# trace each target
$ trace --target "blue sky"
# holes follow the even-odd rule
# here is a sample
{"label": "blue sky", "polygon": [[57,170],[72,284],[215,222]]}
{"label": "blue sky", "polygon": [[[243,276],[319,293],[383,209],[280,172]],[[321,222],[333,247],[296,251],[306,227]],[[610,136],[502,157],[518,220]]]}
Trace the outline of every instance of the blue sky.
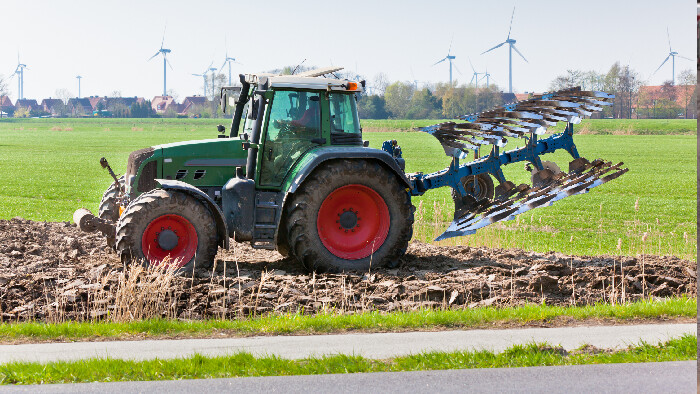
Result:
{"label": "blue sky", "polygon": [[[508,76],[506,45],[485,55],[479,54],[506,39],[512,8],[516,6],[511,36],[518,41],[516,45],[530,62],[514,56],[513,86],[516,92],[545,90],[553,78],[569,69],[605,71],[616,61],[628,64],[652,84],[659,84],[671,77],[670,60],[655,76],[650,76],[668,54],[666,27],[670,30],[672,48],[690,59],[696,59],[696,3],[686,0],[611,0],[565,1],[543,0],[469,1],[248,1],[201,0],[197,1],[93,1],[4,0],[0,10],[4,40],[0,54],[0,73],[6,77],[15,69],[18,53],[29,68],[25,74],[25,97],[39,99],[55,95],[56,89],[67,89],[77,95],[77,74],[82,75],[82,95],[106,95],[119,90],[125,96],[144,96],[149,98],[162,92],[162,60],[147,61],[159,48],[166,23],[165,47],[174,51],[168,56],[174,70],[168,70],[168,88],[175,90],[180,97],[202,93],[201,78],[190,75],[201,71],[214,60],[214,67],[221,67],[226,50],[243,64],[234,66],[233,73],[261,71],[306,61],[306,65],[342,65],[372,80],[377,73],[384,72],[392,80],[435,82],[448,80],[448,64],[431,65],[445,56],[452,38],[452,54],[456,56],[455,79],[468,82],[471,77],[470,58],[479,72],[488,67],[492,81],[507,90]],[[677,59],[675,72],[696,67],[691,61]],[[16,78],[8,86],[13,100],[17,95]]]}

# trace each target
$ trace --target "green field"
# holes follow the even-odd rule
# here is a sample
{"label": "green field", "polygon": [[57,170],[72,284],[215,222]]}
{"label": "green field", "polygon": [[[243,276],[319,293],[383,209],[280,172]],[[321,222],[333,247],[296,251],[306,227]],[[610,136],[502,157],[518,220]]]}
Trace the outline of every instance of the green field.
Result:
{"label": "green field", "polygon": [[[697,119],[584,119],[576,128],[577,132],[595,134],[619,134],[624,135],[628,134],[649,135],[697,134]],[[403,120],[391,119],[373,120],[363,120],[363,129],[370,132],[383,131],[411,131],[417,127],[423,127],[442,122],[449,121],[444,119],[436,120]],[[550,130],[557,131],[562,131],[565,125],[561,123]]]}
{"label": "green field", "polygon": [[[568,198],[549,208],[537,209],[515,221],[486,228],[474,235],[445,241],[444,245],[465,244],[582,254],[668,254],[693,259],[696,255],[696,216],[697,160],[696,135],[694,129],[687,135],[579,135],[575,137],[579,152],[589,159],[600,157],[613,161],[624,161],[631,171],[619,179],[595,189],[587,195]],[[38,119],[21,120],[5,119],[0,121],[0,218],[6,219],[19,216],[34,220],[71,221],[73,211],[81,206],[96,211],[102,192],[111,183],[108,175],[99,165],[99,157],[106,156],[117,172],[124,172],[129,151],[161,143],[215,137],[215,125],[227,121],[215,119]],[[408,171],[433,172],[450,164],[437,140],[427,134],[415,132],[407,133],[374,132],[364,134],[372,147],[380,147],[383,140],[398,139],[403,148]],[[416,238],[426,240],[436,237],[450,222],[453,211],[449,188],[443,188],[414,199],[414,204],[419,208]],[[506,177],[516,183],[529,182],[529,175],[519,163],[505,168]],[[627,121],[629,127],[641,129],[648,122],[656,123],[657,129],[667,129],[678,122],[689,125],[687,120],[653,121]],[[564,153],[549,155],[565,169],[568,159]],[[622,121],[594,120],[590,124],[612,124]],[[366,128],[379,121],[365,121]],[[509,148],[515,147],[517,141],[511,141]]]}

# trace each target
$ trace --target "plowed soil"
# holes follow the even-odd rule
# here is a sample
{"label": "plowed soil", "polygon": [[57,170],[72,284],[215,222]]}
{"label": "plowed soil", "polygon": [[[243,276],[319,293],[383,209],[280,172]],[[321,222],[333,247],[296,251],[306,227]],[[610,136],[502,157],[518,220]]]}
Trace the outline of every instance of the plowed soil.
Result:
{"label": "plowed soil", "polygon": [[17,218],[10,220],[0,220],[0,321],[46,320],[53,321],[110,318],[118,320],[159,316],[186,318],[232,317],[276,311],[312,313],[331,309],[342,312],[408,310],[424,307],[453,308],[470,308],[488,305],[516,305],[529,302],[559,305],[590,304],[601,301],[632,301],[645,296],[662,297],[685,294],[696,295],[696,263],[667,256],[570,256],[557,253],[538,253],[519,250],[503,250],[463,246],[439,247],[414,241],[398,267],[345,274],[309,274],[292,259],[284,258],[275,252],[255,250],[244,244],[235,244],[230,251],[220,251],[214,270],[198,271],[194,277],[175,276],[123,266],[100,235],[81,233],[73,224],[36,222]]}

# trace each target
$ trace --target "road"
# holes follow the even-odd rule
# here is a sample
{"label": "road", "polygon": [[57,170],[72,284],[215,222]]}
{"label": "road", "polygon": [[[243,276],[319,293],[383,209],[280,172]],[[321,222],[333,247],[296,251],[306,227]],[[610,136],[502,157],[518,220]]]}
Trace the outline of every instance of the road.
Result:
{"label": "road", "polygon": [[500,352],[516,344],[547,342],[551,345],[560,345],[569,351],[586,343],[601,348],[618,348],[643,341],[655,343],[688,334],[697,335],[697,324],[647,324],[641,325],[596,326],[456,331],[346,334],[302,336],[278,336],[235,338],[93,342],[0,345],[0,364],[15,361],[34,361],[43,362],[76,360],[95,357],[104,357],[135,360],[186,357],[196,353],[206,356],[218,356],[242,352],[247,352],[257,356],[274,355],[285,358],[300,358],[333,354],[351,354],[380,359],[429,351],[486,350]]}
{"label": "road", "polygon": [[619,393],[623,392],[638,393],[696,393],[696,361],[677,362],[540,367],[429,371],[378,373],[288,376],[141,382],[92,383],[53,385],[0,387],[0,392],[17,393],[21,392],[44,393],[113,393],[166,392],[170,394],[196,392],[274,392],[297,393],[346,393],[350,392],[377,393],[409,392],[414,393],[436,393],[492,392],[507,393],[523,392],[534,393]]}

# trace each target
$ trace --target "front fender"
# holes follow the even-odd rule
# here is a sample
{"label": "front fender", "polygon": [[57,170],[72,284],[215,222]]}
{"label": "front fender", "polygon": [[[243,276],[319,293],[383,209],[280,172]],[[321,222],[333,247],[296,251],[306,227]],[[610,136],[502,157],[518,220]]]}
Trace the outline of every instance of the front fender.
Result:
{"label": "front fender", "polygon": [[219,244],[222,248],[229,249],[229,239],[227,225],[221,209],[208,195],[201,190],[187,183],[175,180],[155,179],[156,182],[165,190],[175,190],[186,193],[197,199],[203,203],[209,208],[213,215],[216,223],[217,233],[219,240]]}

